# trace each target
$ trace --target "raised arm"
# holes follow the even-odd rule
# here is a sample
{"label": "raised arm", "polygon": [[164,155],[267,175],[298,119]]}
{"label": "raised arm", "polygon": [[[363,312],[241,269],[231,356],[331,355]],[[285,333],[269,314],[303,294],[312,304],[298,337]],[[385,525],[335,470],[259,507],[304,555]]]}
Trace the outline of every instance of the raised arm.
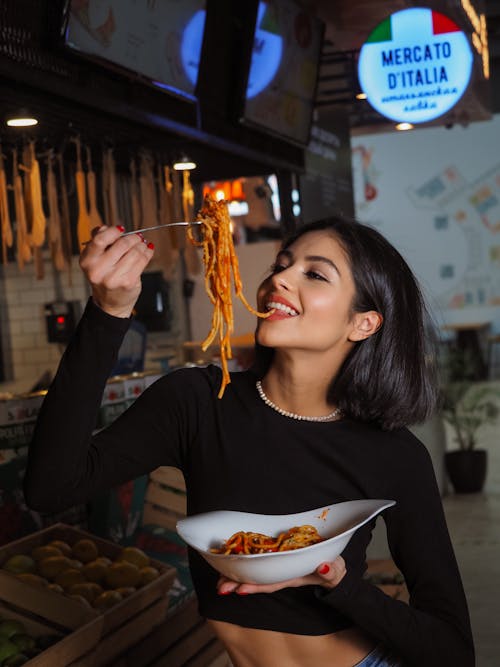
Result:
{"label": "raised arm", "polygon": [[64,353],[57,373],[43,404],[29,451],[24,486],[27,504],[34,508],[47,511],[60,509],[72,501],[77,502],[85,493],[84,488],[78,495],[75,486],[86,470],[90,480],[89,470],[97,458],[92,458],[91,439],[96,423],[105,384],[115,363],[120,345],[129,325],[129,318],[141,288],[141,274],[152,256],[152,248],[148,248],[137,235],[121,237],[123,229],[119,227],[102,227],[94,230],[92,240],[82,252],[80,264],[92,287],[92,294],[74,337]]}

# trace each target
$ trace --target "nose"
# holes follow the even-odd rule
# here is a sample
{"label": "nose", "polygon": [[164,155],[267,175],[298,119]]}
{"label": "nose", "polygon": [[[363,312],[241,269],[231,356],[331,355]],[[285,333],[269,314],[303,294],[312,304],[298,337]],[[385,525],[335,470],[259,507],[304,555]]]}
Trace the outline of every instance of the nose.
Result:
{"label": "nose", "polygon": [[272,275],[271,280],[272,284],[274,288],[289,290],[291,289],[291,272],[289,268],[280,271]]}

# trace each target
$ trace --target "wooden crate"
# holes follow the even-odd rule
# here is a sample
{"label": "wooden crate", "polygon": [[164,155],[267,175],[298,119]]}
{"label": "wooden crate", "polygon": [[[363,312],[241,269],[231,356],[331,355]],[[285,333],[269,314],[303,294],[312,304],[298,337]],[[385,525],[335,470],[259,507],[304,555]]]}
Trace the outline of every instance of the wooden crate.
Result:
{"label": "wooden crate", "polygon": [[[71,663],[71,667],[107,667],[115,661],[124,652],[134,648],[143,638],[151,633],[156,628],[165,621],[167,610],[168,601],[165,597],[157,600],[127,620],[124,624],[102,635],[97,645],[89,652],[76,661]],[[138,662],[126,662],[129,664],[138,667]]]}
{"label": "wooden crate", "polygon": [[[216,638],[209,625],[200,617],[198,613],[196,600],[192,599],[186,603],[172,614],[168,615],[166,620],[138,643],[109,665],[109,667],[158,667],[162,666],[175,667],[228,667],[229,660],[220,641]],[[80,665],[76,667],[86,667]]]}
{"label": "wooden crate", "polygon": [[174,644],[182,637],[186,636],[191,630],[202,622],[197,610],[197,602],[192,599],[173,614],[167,616],[166,620],[142,640],[130,649],[121,659],[116,666],[139,667],[149,665],[169,651]]}
{"label": "wooden crate", "polygon": [[206,645],[202,650],[184,664],[183,667],[232,667],[232,664],[226,651],[222,649],[220,642],[216,640]]}
{"label": "wooden crate", "polygon": [[183,667],[186,663],[197,655],[207,647],[211,643],[218,647],[220,652],[223,653],[223,647],[214,637],[212,630],[205,621],[201,621],[199,624],[189,630],[186,634],[182,636],[163,654],[152,663],[150,667]]}
{"label": "wooden crate", "polygon": [[[0,589],[2,598],[8,602],[23,608],[65,628],[75,629],[98,617],[102,617],[102,632],[105,636],[113,629],[123,625],[128,619],[158,600],[168,600],[168,592],[175,577],[175,569],[159,561],[151,559],[151,564],[159,570],[160,576],[155,580],[147,584],[108,610],[102,612],[86,607],[78,601],[53,591],[28,585],[7,571],[0,569]],[[100,554],[114,560],[120,553],[122,547],[87,532],[64,524],[56,524],[43,530],[29,535],[0,548],[0,568],[11,555],[29,553],[33,548],[56,539],[64,540],[71,545],[81,538],[91,538],[96,544]]]}
{"label": "wooden crate", "polygon": [[40,618],[32,615],[20,608],[5,604],[0,601],[0,616],[4,619],[14,619],[23,623],[27,633],[35,638],[46,635],[52,635],[58,637],[58,641],[24,664],[30,667],[63,667],[72,663],[91,648],[95,647],[101,635],[102,625],[102,619],[98,618],[86,624],[74,632],[65,632]]}
{"label": "wooden crate", "polygon": [[181,471],[172,467],[163,466],[150,473],[150,479],[146,493],[142,521],[142,525],[159,525],[175,532],[177,521],[186,515],[186,507],[185,482]]}

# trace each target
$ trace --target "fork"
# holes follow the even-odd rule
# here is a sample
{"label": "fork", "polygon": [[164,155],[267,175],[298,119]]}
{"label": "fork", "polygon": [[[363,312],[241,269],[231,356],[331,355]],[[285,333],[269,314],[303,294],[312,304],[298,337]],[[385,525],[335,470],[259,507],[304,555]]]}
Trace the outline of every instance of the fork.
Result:
{"label": "fork", "polygon": [[[120,236],[123,237],[134,234],[139,234],[174,226],[182,226],[197,225],[201,224],[201,221],[195,221],[191,222],[181,221],[183,222],[178,222],[162,224],[160,225],[147,227],[136,230],[125,232]],[[87,245],[92,241],[90,240],[83,242],[82,246],[83,245]]]}
{"label": "fork", "polygon": [[201,221],[197,221],[189,222],[183,221],[181,222],[168,223],[155,226],[148,227],[136,230],[125,232],[121,236],[125,236],[133,234],[143,233],[164,228],[169,227],[176,226],[180,226],[197,225],[201,224]]}

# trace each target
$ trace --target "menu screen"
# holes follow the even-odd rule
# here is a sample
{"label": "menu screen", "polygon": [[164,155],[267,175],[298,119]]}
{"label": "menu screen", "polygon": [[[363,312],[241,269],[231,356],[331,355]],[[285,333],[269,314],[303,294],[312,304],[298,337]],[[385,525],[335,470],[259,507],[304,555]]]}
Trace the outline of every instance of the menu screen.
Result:
{"label": "menu screen", "polygon": [[206,11],[206,0],[72,0],[65,37],[65,45],[85,55],[100,59],[144,76],[150,82],[177,94],[193,97],[197,82],[200,56],[203,39]]}
{"label": "menu screen", "polygon": [[308,143],[316,86],[323,31],[323,25],[321,21],[307,13],[291,0],[268,0],[259,2],[252,54],[247,86],[243,120],[304,145]]}

